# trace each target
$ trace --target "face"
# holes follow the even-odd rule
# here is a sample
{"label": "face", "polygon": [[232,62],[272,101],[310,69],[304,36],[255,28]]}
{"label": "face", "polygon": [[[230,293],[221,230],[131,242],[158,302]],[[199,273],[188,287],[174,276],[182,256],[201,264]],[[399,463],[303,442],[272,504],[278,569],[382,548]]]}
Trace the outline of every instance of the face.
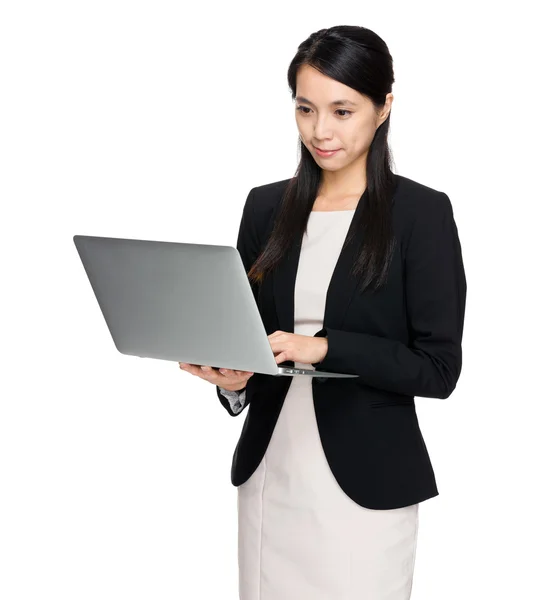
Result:
{"label": "face", "polygon": [[[378,126],[387,118],[393,98],[393,94],[387,94],[385,106],[378,115],[371,100],[355,90],[321,73],[309,65],[302,65],[297,73],[295,110],[296,122],[302,142],[311,153],[314,159],[323,170],[337,171],[350,166],[352,167],[365,160],[367,153]],[[324,156],[319,154],[315,148],[326,150],[338,150],[334,154]],[[344,104],[333,105],[336,100],[347,100]]]}

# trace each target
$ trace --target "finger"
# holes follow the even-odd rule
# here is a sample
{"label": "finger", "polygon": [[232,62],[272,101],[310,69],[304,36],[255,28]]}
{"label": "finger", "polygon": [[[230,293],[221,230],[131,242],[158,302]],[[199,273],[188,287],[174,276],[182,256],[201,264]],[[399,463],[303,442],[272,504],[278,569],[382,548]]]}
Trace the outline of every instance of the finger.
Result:
{"label": "finger", "polygon": [[214,381],[215,379],[219,379],[219,376],[215,370],[210,366],[206,365],[202,365],[200,368],[201,373],[203,378],[204,378],[210,381]]}
{"label": "finger", "polygon": [[236,371],[232,369],[221,368],[219,369],[213,369],[213,374],[209,374],[209,381],[217,384],[234,382],[235,383],[237,379],[244,379],[246,376],[246,372],[240,371]]}
{"label": "finger", "polygon": [[194,375],[200,376],[202,372],[201,369],[200,365],[198,365],[190,363],[182,363],[182,370],[184,370]]}
{"label": "finger", "polygon": [[236,375],[239,377],[243,378],[247,376],[251,376],[255,373],[254,372],[241,370],[235,370]]}
{"label": "finger", "polygon": [[280,352],[282,353],[276,355],[275,358],[276,363],[278,364],[283,361],[288,360],[286,359],[286,355],[284,352]]}
{"label": "finger", "polygon": [[220,368],[219,371],[223,376],[228,378],[229,379],[233,379],[238,377],[240,378],[244,378],[253,374],[253,372],[238,370],[228,369],[224,368]]}
{"label": "finger", "polygon": [[189,363],[179,363],[181,369],[189,372],[194,373],[198,372],[200,370],[200,366],[195,364]]}
{"label": "finger", "polygon": [[221,373],[225,378],[230,379],[230,377],[234,375],[234,371],[229,369],[223,368],[219,368],[219,373]]}
{"label": "finger", "polygon": [[252,375],[255,373],[242,371],[237,371],[230,369],[215,369],[207,365],[197,365],[186,363],[179,363],[182,367],[182,369],[198,377],[216,384],[224,383],[228,383],[238,377],[243,378],[247,375]]}

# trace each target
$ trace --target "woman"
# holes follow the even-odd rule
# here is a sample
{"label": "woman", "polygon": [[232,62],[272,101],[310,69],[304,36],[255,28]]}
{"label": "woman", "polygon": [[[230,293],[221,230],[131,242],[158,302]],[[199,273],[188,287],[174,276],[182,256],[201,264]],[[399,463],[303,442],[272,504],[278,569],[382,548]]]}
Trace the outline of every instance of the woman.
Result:
{"label": "woman", "polygon": [[356,374],[357,378],[276,377],[262,374],[179,364],[188,371],[213,383],[223,407],[234,417],[250,406],[233,459],[232,482],[238,487],[240,594],[241,600],[404,600],[410,598],[417,540],[419,503],[438,494],[435,477],[417,420],[414,397],[447,398],[455,387],[461,371],[466,282],[459,239],[450,201],[446,194],[391,172],[388,136],[393,80],[392,59],[385,43],[373,32],[362,27],[338,26],[318,31],[301,44],[289,68],[288,79],[296,107],[296,120],[300,136],[301,159],[294,178],[253,188],[245,203],[237,243],[277,364]]}

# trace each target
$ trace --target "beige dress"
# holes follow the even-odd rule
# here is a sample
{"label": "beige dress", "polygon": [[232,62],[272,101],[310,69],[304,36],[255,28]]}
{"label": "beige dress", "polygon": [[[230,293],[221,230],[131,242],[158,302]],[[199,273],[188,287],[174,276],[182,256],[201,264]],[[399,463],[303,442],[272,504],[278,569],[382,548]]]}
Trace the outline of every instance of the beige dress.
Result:
{"label": "beige dress", "polygon": [[[329,468],[320,440],[313,404],[311,377],[294,376],[264,458],[250,478],[238,488],[238,548],[240,600],[409,600],[411,592],[418,528],[418,504],[390,510],[373,510],[360,506],[342,491]],[[295,333],[311,336],[322,327],[327,288],[355,210],[340,211],[315,211],[310,214],[307,231],[303,238],[295,289]],[[312,368],[311,364],[295,362],[296,367]],[[236,408],[241,395],[235,395]]]}

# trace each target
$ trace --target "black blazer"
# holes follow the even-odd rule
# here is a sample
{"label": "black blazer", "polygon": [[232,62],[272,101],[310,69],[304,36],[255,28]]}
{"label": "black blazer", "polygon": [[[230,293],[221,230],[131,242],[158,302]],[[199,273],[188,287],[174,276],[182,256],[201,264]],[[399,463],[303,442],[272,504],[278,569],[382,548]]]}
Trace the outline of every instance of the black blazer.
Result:
{"label": "black blazer", "polygon": [[[439,494],[434,473],[418,422],[414,396],[447,399],[454,390],[461,371],[462,359],[461,347],[467,286],[458,233],[448,195],[396,174],[392,211],[394,230],[398,243],[393,256],[387,284],[375,293],[359,293],[359,279],[348,275],[361,234],[342,249],[329,284],[322,329],[315,334],[328,337],[328,352],[324,359],[312,365],[321,370],[358,374],[359,378],[312,378],[313,401],[321,442],[332,473],[344,492],[358,504],[371,509],[393,509],[417,503]],[[239,486],[249,478],[262,460],[291,382],[291,377],[255,373],[247,382],[244,408],[235,414],[217,386],[217,396],[230,415],[236,416],[249,407],[233,457],[231,475],[233,486]],[[284,261],[259,284],[251,284],[268,335],[277,330],[294,333],[294,288],[302,240],[299,235]],[[288,179],[253,188],[247,197],[239,229],[237,247],[247,272],[269,238]],[[360,218],[364,203],[359,201],[350,226]],[[284,361],[281,366],[294,366],[294,361]]]}

